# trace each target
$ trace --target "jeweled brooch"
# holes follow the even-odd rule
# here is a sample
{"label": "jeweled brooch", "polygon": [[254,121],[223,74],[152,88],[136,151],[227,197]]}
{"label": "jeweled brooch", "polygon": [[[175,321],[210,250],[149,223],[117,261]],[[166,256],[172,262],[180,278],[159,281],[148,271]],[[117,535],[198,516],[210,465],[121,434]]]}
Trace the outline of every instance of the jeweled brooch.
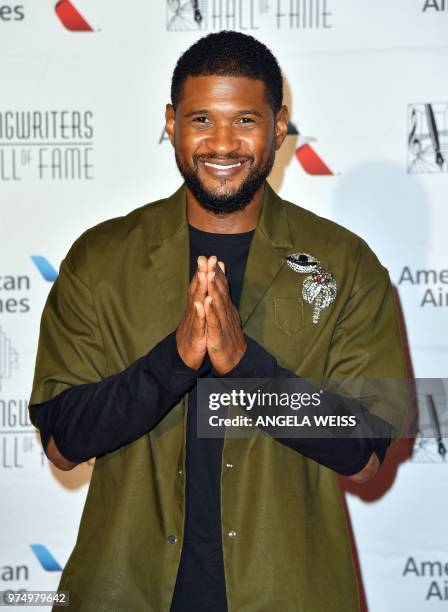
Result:
{"label": "jeweled brooch", "polygon": [[313,323],[318,324],[321,311],[331,305],[335,300],[337,293],[337,285],[333,273],[323,268],[318,260],[308,253],[295,253],[286,256],[286,260],[289,267],[296,272],[301,273],[310,274],[303,280],[302,297],[308,303],[314,305],[313,318]]}

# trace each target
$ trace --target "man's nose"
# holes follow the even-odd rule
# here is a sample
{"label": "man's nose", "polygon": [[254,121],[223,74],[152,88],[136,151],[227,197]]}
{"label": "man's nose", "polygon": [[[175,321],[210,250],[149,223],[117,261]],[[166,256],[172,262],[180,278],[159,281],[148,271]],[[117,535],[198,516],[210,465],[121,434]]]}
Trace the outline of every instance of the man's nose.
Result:
{"label": "man's nose", "polygon": [[240,147],[241,143],[237,136],[232,126],[226,125],[222,125],[218,126],[215,126],[212,132],[208,136],[206,143],[209,151],[221,155],[225,155],[237,151]]}

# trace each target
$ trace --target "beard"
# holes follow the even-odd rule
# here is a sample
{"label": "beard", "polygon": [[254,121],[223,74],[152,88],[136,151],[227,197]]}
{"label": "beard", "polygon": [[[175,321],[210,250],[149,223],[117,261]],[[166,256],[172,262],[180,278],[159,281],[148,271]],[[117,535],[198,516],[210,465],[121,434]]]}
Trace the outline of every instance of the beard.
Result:
{"label": "beard", "polygon": [[[208,160],[212,161],[218,157],[212,155],[206,156],[201,156],[193,155],[193,167],[188,166],[181,161],[176,151],[175,153],[176,163],[181,174],[188,188],[202,207],[207,210],[219,215],[232,213],[243,209],[249,204],[257,190],[261,187],[272,169],[275,157],[275,147],[273,146],[270,151],[267,159],[256,167],[253,167],[253,158],[248,158],[251,163],[249,171],[246,177],[236,190],[223,192],[219,188],[216,191],[207,189],[199,177],[199,160]],[[224,158],[220,156],[219,161],[228,160],[241,160],[238,155],[233,154]],[[222,181],[225,185],[226,180]]]}

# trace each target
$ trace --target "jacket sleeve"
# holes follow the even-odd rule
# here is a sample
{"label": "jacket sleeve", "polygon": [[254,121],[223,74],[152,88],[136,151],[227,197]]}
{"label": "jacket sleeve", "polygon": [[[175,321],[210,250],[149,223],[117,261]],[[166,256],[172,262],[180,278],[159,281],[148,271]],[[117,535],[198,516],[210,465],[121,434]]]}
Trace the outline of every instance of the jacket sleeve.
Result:
{"label": "jacket sleeve", "polygon": [[353,289],[340,315],[332,339],[325,370],[326,379],[336,381],[342,391],[351,396],[355,395],[372,414],[380,417],[391,425],[391,444],[398,440],[403,432],[411,401],[411,392],[410,379],[393,291],[388,272],[380,263],[372,251],[364,243],[359,260]]}
{"label": "jacket sleeve", "polygon": [[44,449],[52,435],[61,454],[73,462],[80,462],[107,453],[131,442],[151,430],[196,382],[196,378],[208,369],[206,361],[198,371],[188,368],[178,355],[174,331],[150,351],[121,372],[106,377],[106,363],[91,293],[87,282],[76,274],[68,257],[62,262],[59,275],[50,292],[42,316],[33,386],[30,402],[30,419],[40,430]]}
{"label": "jacket sleeve", "polygon": [[[348,417],[356,415],[357,421],[356,428],[350,428],[350,434],[344,435],[337,434],[319,438],[304,436],[288,437],[288,429],[267,424],[260,426],[264,431],[281,443],[344,475],[352,475],[358,473],[367,463],[374,451],[381,463],[384,459],[391,436],[391,428],[383,419],[371,414],[359,401],[330,392],[326,392],[322,395],[319,407],[301,408],[301,415],[306,414],[311,417],[317,414],[323,417],[333,415]],[[295,379],[294,391],[311,395],[318,390],[308,381],[299,377],[291,371],[278,365],[276,359],[263,347],[247,335],[247,349],[239,363],[222,378],[243,379],[277,379],[262,390],[282,392],[287,389],[276,385],[281,378]],[[251,412],[253,419],[261,415],[266,416],[266,409],[254,405]],[[285,416],[291,413],[289,407],[275,406],[275,414]],[[220,376],[214,371],[215,376]]]}

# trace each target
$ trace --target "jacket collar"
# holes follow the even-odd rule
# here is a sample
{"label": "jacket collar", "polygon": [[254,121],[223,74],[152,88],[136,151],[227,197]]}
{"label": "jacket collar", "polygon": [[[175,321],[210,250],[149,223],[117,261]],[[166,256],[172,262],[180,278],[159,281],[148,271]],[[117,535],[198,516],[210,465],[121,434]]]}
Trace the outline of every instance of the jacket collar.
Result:
{"label": "jacket collar", "polygon": [[[183,184],[174,194],[162,202],[151,224],[147,229],[147,241],[151,259],[160,280],[160,288],[165,297],[172,324],[177,327],[187,303],[187,293],[189,282],[189,237],[186,202],[186,188]],[[261,213],[251,244],[245,274],[239,310],[243,326],[271,284],[284,263],[284,255],[293,245],[286,209],[283,201],[266,182]]]}

